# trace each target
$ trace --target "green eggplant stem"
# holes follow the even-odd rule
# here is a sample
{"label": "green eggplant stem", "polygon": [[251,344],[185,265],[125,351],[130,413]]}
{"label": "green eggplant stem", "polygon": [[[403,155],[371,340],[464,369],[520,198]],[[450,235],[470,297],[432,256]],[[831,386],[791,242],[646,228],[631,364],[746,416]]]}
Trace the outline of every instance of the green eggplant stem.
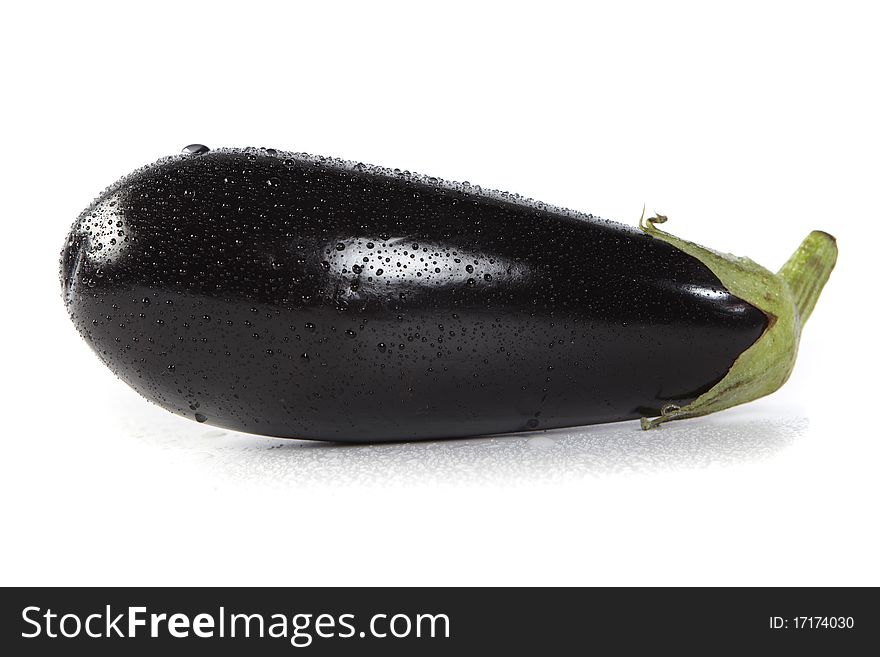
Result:
{"label": "green eggplant stem", "polygon": [[668,219],[661,215],[645,219],[643,210],[640,227],[646,234],[670,244],[704,263],[731,293],[763,311],[768,316],[768,324],[763,334],[735,360],[727,374],[715,385],[686,406],[665,405],[658,418],[641,418],[642,429],[649,430],[669,421],[703,416],[760,398],[775,391],[787,381],[795,364],[802,328],[811,314],[837,260],[838,252],[835,237],[821,231],[813,231],[803,241],[779,272],[775,274],[748,259],[714,251],[674,236],[657,228]]}
{"label": "green eggplant stem", "polygon": [[778,273],[788,286],[797,310],[801,326],[805,323],[812,313],[821,292],[829,277],[837,259],[837,249],[835,237],[821,231],[813,231],[807,237]]}

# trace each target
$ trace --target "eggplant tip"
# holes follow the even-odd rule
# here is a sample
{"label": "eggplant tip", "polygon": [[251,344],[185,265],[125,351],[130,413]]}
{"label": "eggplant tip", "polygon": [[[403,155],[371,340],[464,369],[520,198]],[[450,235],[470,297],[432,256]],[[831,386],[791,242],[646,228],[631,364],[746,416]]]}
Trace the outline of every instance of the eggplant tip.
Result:
{"label": "eggplant tip", "polygon": [[653,429],[668,421],[703,416],[760,398],[774,392],[787,381],[795,364],[801,333],[837,261],[838,251],[835,237],[823,231],[812,231],[802,242],[778,273],[773,273],[750,260],[716,252],[664,232],[655,225],[666,220],[644,219],[644,214],[639,225],[647,234],[664,241],[698,259],[714,273],[729,291],[765,313],[769,321],[764,333],[736,359],[728,372],[716,385],[689,404],[680,408],[664,409],[658,418],[641,418],[642,430]]}

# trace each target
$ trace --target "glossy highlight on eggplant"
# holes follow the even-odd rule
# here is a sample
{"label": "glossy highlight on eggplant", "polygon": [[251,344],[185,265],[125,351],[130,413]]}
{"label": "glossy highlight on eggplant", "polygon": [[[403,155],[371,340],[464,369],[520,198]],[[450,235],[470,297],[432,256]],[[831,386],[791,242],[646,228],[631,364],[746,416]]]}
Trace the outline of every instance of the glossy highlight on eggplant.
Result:
{"label": "glossy highlight on eggplant", "polygon": [[758,342],[770,323],[767,312],[732,293],[704,261],[649,232],[475,186],[327,158],[263,149],[209,149],[197,145],[141,169],[108,188],[75,222],[61,254],[62,293],[75,327],[107,366],[144,397],[179,415],[221,427],[270,436],[343,441],[376,441],[458,437],[546,429],[641,418],[684,408],[720,385],[740,356]]}

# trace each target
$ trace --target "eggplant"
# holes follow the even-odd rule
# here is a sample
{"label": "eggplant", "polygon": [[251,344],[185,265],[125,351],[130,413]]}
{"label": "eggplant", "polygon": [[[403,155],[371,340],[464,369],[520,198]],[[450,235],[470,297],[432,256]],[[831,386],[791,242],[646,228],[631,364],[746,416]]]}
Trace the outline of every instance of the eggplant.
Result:
{"label": "eggplant", "polygon": [[473,185],[340,160],[265,149],[211,149],[196,144],[138,170],[105,190],[75,221],[59,259],[63,296],[73,323],[102,361],[120,378],[151,402],[185,417],[234,430],[272,436],[339,441],[380,441],[458,437],[538,430],[641,418],[643,428],[713,412],[769,394],[789,378],[801,331],[837,258],[835,238],[818,230],[811,233],[777,275],[746,259],[721,254],[675,237],[657,227],[666,217],[643,218],[638,229]]}

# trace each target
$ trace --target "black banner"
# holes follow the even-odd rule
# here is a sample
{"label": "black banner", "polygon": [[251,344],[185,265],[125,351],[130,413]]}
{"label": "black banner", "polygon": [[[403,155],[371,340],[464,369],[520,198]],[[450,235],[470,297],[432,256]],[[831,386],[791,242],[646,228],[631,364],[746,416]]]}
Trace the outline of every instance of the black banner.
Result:
{"label": "black banner", "polygon": [[854,654],[855,649],[877,644],[879,607],[875,589],[804,588],[798,589],[583,589],[511,588],[504,589],[418,588],[211,588],[189,589],[157,588],[9,588],[2,590],[2,645],[5,654],[60,654],[69,648],[93,655],[143,654],[192,655],[194,650],[210,650],[212,654],[298,654],[446,655],[461,650],[510,651],[514,653],[556,654],[610,647],[622,654],[647,645],[677,653],[709,654],[736,649],[759,655],[772,650],[798,650],[800,654]]}

